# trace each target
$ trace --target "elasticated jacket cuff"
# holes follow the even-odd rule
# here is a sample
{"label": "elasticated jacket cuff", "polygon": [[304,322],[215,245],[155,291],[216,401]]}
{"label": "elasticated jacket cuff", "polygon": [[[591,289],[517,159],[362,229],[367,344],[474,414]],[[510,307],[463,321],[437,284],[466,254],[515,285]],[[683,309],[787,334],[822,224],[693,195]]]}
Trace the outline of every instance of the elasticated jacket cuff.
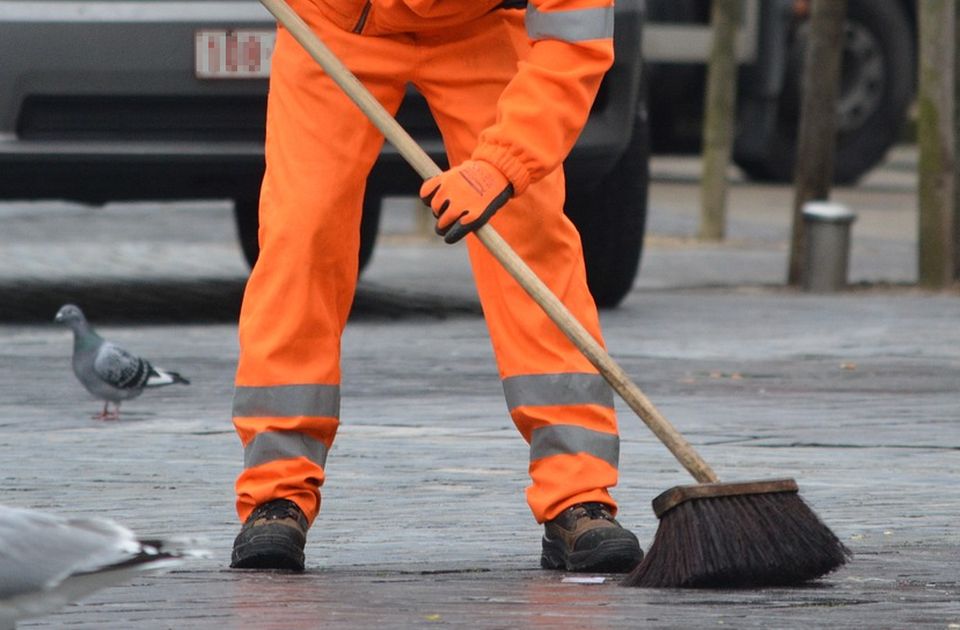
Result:
{"label": "elasticated jacket cuff", "polygon": [[504,174],[513,186],[515,196],[521,195],[531,183],[530,171],[508,146],[482,144],[473,152],[472,159],[485,161],[493,165]]}

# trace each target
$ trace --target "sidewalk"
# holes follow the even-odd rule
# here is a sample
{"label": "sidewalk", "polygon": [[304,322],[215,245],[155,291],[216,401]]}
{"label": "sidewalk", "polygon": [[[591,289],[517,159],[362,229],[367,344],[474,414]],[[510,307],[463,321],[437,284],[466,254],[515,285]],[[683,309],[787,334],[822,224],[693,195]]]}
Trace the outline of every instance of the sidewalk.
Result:
{"label": "sidewalk", "polygon": [[[807,294],[783,288],[791,190],[737,182],[731,189],[730,239],[719,245],[693,242],[697,212],[696,164],[688,160],[657,160],[651,195],[650,235],[636,288],[620,308],[602,313],[610,353],[725,480],[795,477],[804,498],[856,555],[851,564],[816,584],[800,588],[735,591],[682,591],[621,588],[615,575],[596,585],[564,583],[562,574],[538,570],[539,528],[523,502],[528,451],[507,417],[487,335],[478,311],[463,250],[410,236],[402,204],[389,216],[344,341],[342,428],[329,460],[323,508],[307,544],[307,573],[298,576],[230,571],[225,567],[237,526],[232,506],[232,484],[243,458],[228,418],[237,338],[233,322],[104,322],[100,333],[193,380],[189,388],[158,390],[126,405],[120,423],[93,422],[89,416],[97,407],[71,378],[68,332],[45,321],[0,325],[0,440],[6,453],[2,502],[65,512],[110,515],[147,537],[189,533],[205,538],[212,555],[169,574],[151,575],[95,594],[60,613],[21,624],[23,628],[268,629],[317,628],[960,628],[960,492],[960,294],[930,293],[909,286],[915,277],[915,204],[905,152],[861,186],[835,192],[860,215],[853,231],[852,290],[832,295]],[[626,406],[618,402],[622,435],[619,519],[648,547],[658,525],[649,503],[661,491],[691,479]],[[159,285],[182,288],[197,278],[230,294],[241,280],[228,248],[189,243],[189,252],[210,251],[218,277],[199,269],[145,284],[145,294]],[[23,267],[61,290],[84,270],[26,261]],[[202,232],[168,218],[171,243],[179,228],[201,240],[227,238],[226,229]],[[205,300],[186,291],[131,296],[131,300]],[[42,261],[51,255],[39,245],[18,251]],[[118,209],[114,222],[141,222]],[[13,283],[2,277],[0,292],[9,297]],[[87,244],[68,243],[60,251],[82,251]],[[184,255],[170,244],[170,261]]]}

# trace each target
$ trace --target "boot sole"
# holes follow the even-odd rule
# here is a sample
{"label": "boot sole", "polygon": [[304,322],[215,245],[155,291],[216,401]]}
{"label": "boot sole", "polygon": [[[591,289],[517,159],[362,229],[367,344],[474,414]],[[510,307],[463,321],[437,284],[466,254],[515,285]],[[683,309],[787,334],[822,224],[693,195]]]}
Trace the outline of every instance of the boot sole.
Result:
{"label": "boot sole", "polygon": [[267,535],[259,535],[246,542],[235,544],[232,555],[231,568],[254,569],[270,569],[297,572],[304,571],[305,556],[302,547],[292,542],[286,537]]}
{"label": "boot sole", "polygon": [[630,571],[642,560],[643,554],[636,543],[630,540],[609,540],[603,541],[594,548],[578,552],[564,553],[561,543],[544,538],[541,559],[541,568],[549,570],[564,570],[575,572],[622,573]]}

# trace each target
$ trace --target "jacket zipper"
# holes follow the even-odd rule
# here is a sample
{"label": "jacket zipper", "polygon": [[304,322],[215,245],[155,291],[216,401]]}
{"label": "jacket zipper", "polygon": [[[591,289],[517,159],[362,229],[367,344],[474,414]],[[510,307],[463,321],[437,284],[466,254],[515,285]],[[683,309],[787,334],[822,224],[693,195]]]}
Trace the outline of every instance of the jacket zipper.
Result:
{"label": "jacket zipper", "polygon": [[364,5],[360,15],[359,19],[352,32],[356,34],[360,34],[363,30],[367,21],[368,17],[372,7],[372,0],[367,0]]}

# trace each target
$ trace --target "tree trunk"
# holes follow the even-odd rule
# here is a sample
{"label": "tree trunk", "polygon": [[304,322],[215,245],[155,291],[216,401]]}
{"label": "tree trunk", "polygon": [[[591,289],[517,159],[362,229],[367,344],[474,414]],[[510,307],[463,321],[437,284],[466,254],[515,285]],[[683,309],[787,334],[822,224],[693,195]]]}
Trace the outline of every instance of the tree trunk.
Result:
{"label": "tree trunk", "polygon": [[920,39],[918,105],[918,207],[918,282],[923,286],[931,288],[943,288],[951,283],[955,274],[954,253],[954,160],[953,99],[955,2],[951,0],[926,0],[919,4],[919,29]]}
{"label": "tree trunk", "polygon": [[802,213],[804,203],[813,200],[828,200],[833,174],[833,161],[836,139],[836,103],[839,90],[840,73],[847,0],[813,0],[802,80],[802,97],[798,136],[797,164],[794,179],[795,190],[790,258],[788,272],[788,284],[796,286],[802,284],[806,254],[806,236]]}
{"label": "tree trunk", "polygon": [[727,182],[726,175],[730,163],[735,124],[736,82],[737,69],[735,51],[735,37],[741,14],[741,0],[713,0],[711,20],[713,38],[709,62],[703,133],[703,170],[701,186],[701,219],[699,238],[707,240],[721,240],[725,237]]}

